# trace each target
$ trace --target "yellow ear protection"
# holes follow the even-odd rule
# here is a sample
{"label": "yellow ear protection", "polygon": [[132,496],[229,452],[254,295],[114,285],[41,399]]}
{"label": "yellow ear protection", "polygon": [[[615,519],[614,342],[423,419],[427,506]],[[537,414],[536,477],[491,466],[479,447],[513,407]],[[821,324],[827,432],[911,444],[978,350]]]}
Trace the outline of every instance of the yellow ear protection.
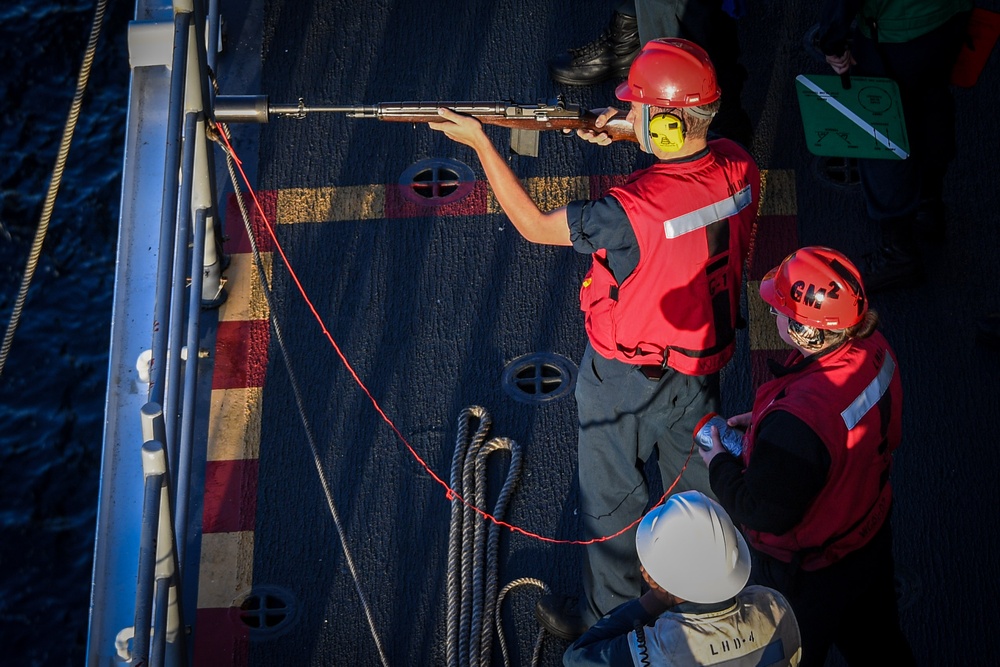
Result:
{"label": "yellow ear protection", "polygon": [[648,123],[648,132],[652,141],[662,150],[669,153],[679,151],[683,147],[686,128],[684,122],[680,116],[667,112],[663,112],[652,116]]}
{"label": "yellow ear protection", "polygon": [[664,152],[676,152],[681,150],[684,142],[685,126],[684,122],[680,116],[669,112],[662,112],[650,117],[650,105],[642,104],[642,127],[647,128],[640,138],[640,144],[645,152],[652,153],[653,143]]}
{"label": "yellow ear protection", "polygon": [[[672,113],[680,110],[672,109],[650,116],[650,105],[642,104],[642,111],[643,126],[647,130],[640,138],[640,143],[645,152],[652,153],[652,148],[654,144],[663,151],[669,153],[680,151],[684,144],[687,128],[680,112]],[[714,114],[708,113],[697,107],[686,107],[684,112],[702,118],[712,118]]]}

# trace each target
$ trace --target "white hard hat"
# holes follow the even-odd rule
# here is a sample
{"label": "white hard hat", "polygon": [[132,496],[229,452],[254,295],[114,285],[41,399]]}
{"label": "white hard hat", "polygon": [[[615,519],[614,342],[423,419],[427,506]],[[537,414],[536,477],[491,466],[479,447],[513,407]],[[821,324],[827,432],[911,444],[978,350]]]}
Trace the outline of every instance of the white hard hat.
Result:
{"label": "white hard hat", "polygon": [[733,597],[745,586],[750,574],[750,555],[746,542],[722,507],[699,491],[688,491],[672,495],[665,504],[650,511],[641,521],[636,536],[636,545],[639,559],[648,575],[661,587],[670,593],[685,600],[700,603],[714,603]]}

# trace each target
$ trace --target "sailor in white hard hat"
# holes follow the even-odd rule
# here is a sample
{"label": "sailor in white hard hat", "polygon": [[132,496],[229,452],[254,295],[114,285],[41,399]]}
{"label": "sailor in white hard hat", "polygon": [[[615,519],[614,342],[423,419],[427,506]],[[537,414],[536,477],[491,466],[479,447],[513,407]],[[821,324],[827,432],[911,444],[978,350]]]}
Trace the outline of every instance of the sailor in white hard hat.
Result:
{"label": "sailor in white hard hat", "polygon": [[563,665],[717,665],[798,665],[801,650],[798,626],[790,606],[781,594],[763,586],[747,585],[751,568],[748,546],[722,506],[699,491],[688,491],[671,496],[666,503],[651,510],[640,522],[635,540],[643,577],[650,589],[639,598],[621,605],[601,619],[567,649]]}

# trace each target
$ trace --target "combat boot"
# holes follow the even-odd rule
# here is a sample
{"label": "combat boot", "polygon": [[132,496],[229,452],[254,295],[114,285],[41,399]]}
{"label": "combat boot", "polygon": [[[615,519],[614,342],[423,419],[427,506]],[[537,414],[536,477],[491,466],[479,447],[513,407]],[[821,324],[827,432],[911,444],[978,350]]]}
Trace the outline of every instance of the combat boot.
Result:
{"label": "combat boot", "polygon": [[924,280],[923,264],[914,240],[914,220],[887,220],[881,223],[882,239],[878,250],[866,256],[867,270],[862,272],[865,291],[869,294],[894,288],[916,286]]}
{"label": "combat boot", "polygon": [[555,636],[568,641],[575,641],[587,631],[588,627],[579,610],[578,599],[556,594],[547,594],[542,596],[536,601],[535,612],[536,618],[544,629]]}
{"label": "combat boot", "polygon": [[637,21],[636,17],[616,11],[609,25],[597,39],[579,48],[573,48],[549,61],[548,66],[552,79],[562,84],[585,86],[603,82],[615,76],[626,76],[632,62],[640,49]]}

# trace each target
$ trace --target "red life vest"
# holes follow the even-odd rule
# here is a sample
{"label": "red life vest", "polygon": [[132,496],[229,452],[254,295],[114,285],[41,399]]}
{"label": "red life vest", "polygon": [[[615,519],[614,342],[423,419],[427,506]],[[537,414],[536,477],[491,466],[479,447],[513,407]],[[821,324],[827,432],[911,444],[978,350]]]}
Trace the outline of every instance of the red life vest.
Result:
{"label": "red life vest", "polygon": [[634,365],[666,365],[684,374],[703,375],[719,371],[733,354],[743,267],[759,203],[760,181],[759,170],[747,152],[733,142],[724,139],[710,142],[709,154],[691,162],[659,163],[631,175],[626,184],[609,191],[622,205],[635,232],[639,247],[639,261],[634,271],[619,285],[609,268],[605,249],[595,251],[590,269],[579,294],[589,340],[598,354]]}
{"label": "red life vest", "polygon": [[[775,410],[783,410],[805,422],[821,439],[829,452],[831,461],[826,484],[796,527],[781,536],[747,529],[746,537],[753,547],[784,562],[799,560],[803,570],[815,570],[832,564],[868,543],[887,518],[892,495],[889,477],[892,453],[901,442],[902,386],[894,354],[883,336],[876,332],[866,338],[852,340],[830,353],[817,358],[800,370],[766,383],[758,390],[753,408],[752,425],[760,424],[764,417]],[[752,426],[746,437],[743,456],[745,465],[749,461],[756,439],[756,432]],[[788,362],[802,361],[802,355],[795,351]]]}

